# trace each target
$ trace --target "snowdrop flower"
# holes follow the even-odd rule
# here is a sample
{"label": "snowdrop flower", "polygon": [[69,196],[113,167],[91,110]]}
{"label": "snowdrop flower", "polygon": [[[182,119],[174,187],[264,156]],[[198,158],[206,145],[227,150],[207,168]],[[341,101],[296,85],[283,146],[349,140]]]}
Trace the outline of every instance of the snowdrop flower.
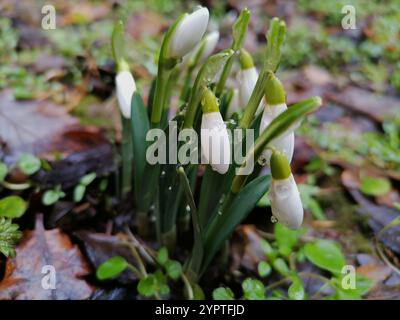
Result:
{"label": "snowdrop flower", "polygon": [[[278,116],[287,109],[285,94],[285,92],[282,84],[276,76],[271,71],[267,82],[265,98],[267,102],[265,106],[260,125],[260,133]],[[293,126],[283,134],[271,141],[270,145],[280,152],[284,154],[290,163],[293,157],[294,145],[294,132],[295,126]],[[271,151],[267,149],[268,150],[264,150],[261,157],[268,163],[271,155]]]}
{"label": "snowdrop flower", "polygon": [[[253,60],[250,54],[246,50],[242,49],[240,55],[240,61],[241,69],[238,74],[239,88],[239,97],[240,105],[245,108],[249,100],[254,89],[259,75],[257,70],[254,65]],[[256,115],[260,113],[262,109],[263,102],[261,102],[256,112]]]}
{"label": "snowdrop flower", "polygon": [[190,52],[186,55],[185,55],[183,59],[183,63],[187,63],[190,65],[195,63],[198,58],[198,63],[203,63],[207,58],[207,57],[211,55],[215,49],[217,45],[219,38],[220,35],[218,31],[213,31],[204,37],[200,43]]}
{"label": "snowdrop flower", "polygon": [[203,112],[201,124],[201,144],[202,154],[206,162],[210,164],[213,170],[217,171],[218,173],[223,174],[228,171],[231,157],[230,144],[227,128],[219,111],[217,99],[211,90],[205,89],[201,103]]}
{"label": "snowdrop flower", "polygon": [[303,220],[303,208],[297,186],[291,171],[289,163],[286,157],[282,154],[278,152],[273,152],[270,161],[272,180],[268,196],[270,201],[273,216],[281,223],[291,229],[299,229]]}
{"label": "snowdrop flower", "polygon": [[118,103],[122,114],[124,118],[129,119],[131,118],[131,101],[133,94],[136,90],[136,86],[135,81],[130,71],[126,70],[122,70],[117,73],[115,81],[116,81],[116,91]]}
{"label": "snowdrop flower", "polygon": [[190,14],[183,17],[176,27],[170,43],[169,52],[170,57],[176,58],[180,58],[184,56],[188,53],[199,43],[205,32],[208,24],[209,16],[209,12],[207,8],[202,7]]}

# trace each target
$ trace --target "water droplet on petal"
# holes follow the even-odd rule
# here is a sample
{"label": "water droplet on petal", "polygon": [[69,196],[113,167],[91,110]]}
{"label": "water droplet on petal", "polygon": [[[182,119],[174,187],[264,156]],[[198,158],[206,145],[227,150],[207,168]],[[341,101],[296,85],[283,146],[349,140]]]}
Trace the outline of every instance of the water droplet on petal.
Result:
{"label": "water droplet on petal", "polygon": [[273,215],[271,217],[271,223],[273,223],[273,224],[278,222],[277,218]]}
{"label": "water droplet on petal", "polygon": [[168,189],[168,191],[171,191],[172,190],[172,186],[169,186]]}
{"label": "water droplet on petal", "polygon": [[164,171],[161,172],[161,177],[164,177],[166,174],[166,172]]}

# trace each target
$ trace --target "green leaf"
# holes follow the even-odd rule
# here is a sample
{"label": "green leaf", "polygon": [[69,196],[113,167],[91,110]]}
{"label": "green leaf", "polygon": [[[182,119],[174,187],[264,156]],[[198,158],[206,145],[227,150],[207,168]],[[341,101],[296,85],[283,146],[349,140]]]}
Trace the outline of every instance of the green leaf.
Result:
{"label": "green leaf", "polygon": [[[302,119],[305,115],[318,109],[322,102],[319,97],[313,97],[302,101],[292,106],[275,118],[256,140],[246,156],[246,160],[241,168],[247,167],[249,163],[253,163],[258,159],[265,147],[274,139],[278,137],[290,128],[293,124]],[[238,174],[235,178],[232,184],[232,192],[237,193],[244,184],[247,178],[247,175],[242,175]],[[246,123],[243,127],[247,128]]]}
{"label": "green leaf", "polygon": [[250,19],[250,11],[246,8],[241,11],[241,12],[238,18],[235,22],[232,28],[232,34],[233,40],[231,48],[235,51],[239,50],[241,47],[245,37],[248,26]]}
{"label": "green leaf", "polygon": [[[132,138],[133,148],[134,170],[135,180],[134,178],[135,188],[135,196],[138,202],[139,209],[143,209],[145,210],[148,208],[143,208],[144,204],[143,196],[148,185],[143,177],[146,164],[146,152],[147,148],[146,135],[150,127],[146,109],[140,94],[136,91],[133,95],[131,104],[132,124]],[[153,184],[150,188],[154,188]]]}
{"label": "green leaf", "polygon": [[171,279],[175,280],[179,279],[182,273],[182,265],[177,261],[173,260],[169,260],[165,265],[166,271],[168,275]]}
{"label": "green leaf", "polygon": [[320,268],[331,272],[334,274],[339,274],[346,263],[345,259],[339,246],[335,242],[328,240],[318,240],[312,243],[307,243],[304,247],[304,252],[308,260]]}
{"label": "green leaf", "polygon": [[8,169],[5,163],[1,162],[0,163],[0,183],[4,181],[5,177],[7,176],[8,170]]}
{"label": "green leaf", "polygon": [[166,247],[162,247],[158,250],[157,254],[156,259],[159,264],[163,266],[166,264],[169,258],[168,253],[168,251]]}
{"label": "green leaf", "polygon": [[92,172],[92,173],[87,174],[83,176],[80,180],[80,184],[86,187],[92,183],[95,179],[96,177],[96,173]]}
{"label": "green leaf", "polygon": [[275,270],[279,273],[284,276],[288,276],[290,272],[290,270],[286,262],[282,258],[278,258],[273,261],[273,266]]}
{"label": "green leaf", "polygon": [[288,297],[293,300],[304,300],[305,296],[305,292],[301,279],[296,276],[292,278],[292,283],[288,289]]}
{"label": "green leaf", "polygon": [[232,203],[222,215],[219,214],[214,216],[209,226],[205,232],[204,259],[202,269],[204,270],[212,260],[214,256],[233,232],[237,225],[241,223],[249,213],[256,205],[256,204],[267,191],[270,183],[270,178],[265,176],[261,176],[248,183],[235,197]]}
{"label": "green leaf", "polygon": [[42,199],[42,203],[47,206],[53,205],[55,203],[61,198],[65,196],[65,193],[60,190],[48,190],[43,194]]}
{"label": "green leaf", "polygon": [[269,275],[271,272],[271,267],[267,262],[263,261],[261,261],[258,265],[258,273],[261,277],[265,277]]}
{"label": "green leaf", "polygon": [[205,300],[205,295],[203,289],[198,284],[194,283],[190,285],[192,285],[193,293],[193,299],[196,300]]}
{"label": "green leaf", "polygon": [[260,247],[263,252],[270,261],[272,261],[276,258],[277,254],[277,253],[272,247],[269,242],[264,239],[261,239],[260,242]]}
{"label": "green leaf", "polygon": [[264,284],[260,281],[255,279],[247,278],[242,284],[242,288],[244,292],[244,299],[251,300],[264,300],[265,298],[265,288]]}
{"label": "green leaf", "polygon": [[140,280],[137,287],[139,294],[146,297],[150,297],[157,293],[158,289],[158,283],[157,279],[153,274],[149,274],[149,275],[145,277]]}
{"label": "green leaf", "polygon": [[268,32],[267,37],[267,41],[266,60],[265,65],[268,70],[275,72],[278,66],[280,60],[281,52],[281,47],[285,38],[286,26],[284,22],[275,17],[271,21]]}
{"label": "green leaf", "polygon": [[274,225],[274,230],[275,238],[277,242],[278,246],[278,249],[281,254],[286,257],[289,256],[292,251],[293,248],[297,243],[299,236],[299,232],[294,230],[292,230],[283,225],[279,223]]}
{"label": "green leaf", "polygon": [[0,218],[0,252],[4,254],[7,257],[14,257],[15,253],[14,246],[18,240],[22,237],[22,232],[18,230],[19,226],[16,224],[12,224],[11,219]]}
{"label": "green leaf", "polygon": [[204,88],[210,84],[228,59],[234,54],[233,50],[225,50],[209,57],[205,62],[200,69],[198,73],[192,89],[188,104],[187,110],[185,114],[184,124],[184,128],[192,128],[194,123],[194,122],[203,93]]}
{"label": "green leaf", "polygon": [[100,265],[96,273],[97,278],[100,280],[112,279],[116,277],[121,273],[128,267],[128,263],[123,257],[119,256],[114,256]]}
{"label": "green leaf", "polygon": [[0,200],[0,217],[11,218],[18,218],[22,216],[26,210],[27,209],[27,205],[26,203],[21,197],[17,196],[9,196]]}
{"label": "green leaf", "polygon": [[86,187],[83,185],[79,184],[74,188],[73,195],[74,202],[80,202],[83,198],[86,191]]}
{"label": "green leaf", "polygon": [[365,177],[361,179],[360,191],[367,195],[374,196],[378,196],[383,195],[387,193],[391,190],[391,185],[390,181],[386,178],[370,177]]}
{"label": "green leaf", "polygon": [[27,175],[31,175],[35,173],[39,170],[41,166],[41,162],[40,159],[31,154],[22,154],[19,159],[18,162],[18,166],[23,173]]}
{"label": "green leaf", "polygon": [[230,288],[226,287],[227,288],[222,287],[214,289],[212,295],[214,300],[233,300],[235,299],[234,294]]}

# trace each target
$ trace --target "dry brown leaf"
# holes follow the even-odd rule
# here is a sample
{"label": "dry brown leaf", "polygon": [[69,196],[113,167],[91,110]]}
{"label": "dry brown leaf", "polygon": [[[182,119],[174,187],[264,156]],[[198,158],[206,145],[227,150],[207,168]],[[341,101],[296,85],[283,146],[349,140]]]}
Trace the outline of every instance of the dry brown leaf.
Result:
{"label": "dry brown leaf", "polygon": [[[21,242],[16,248],[17,253],[16,257],[7,261],[6,270],[6,274],[0,285],[0,300],[10,299],[23,300],[70,300],[85,299],[89,298],[94,289],[86,283],[86,281],[80,278],[90,273],[89,267],[77,246],[73,245],[69,237],[58,229],[45,230],[43,224],[43,216],[39,214],[36,220],[36,225],[34,230],[26,232]],[[42,282],[47,283],[45,277],[48,273],[42,273],[42,268],[49,265],[54,266],[56,273],[56,278],[55,289],[43,289]]]}

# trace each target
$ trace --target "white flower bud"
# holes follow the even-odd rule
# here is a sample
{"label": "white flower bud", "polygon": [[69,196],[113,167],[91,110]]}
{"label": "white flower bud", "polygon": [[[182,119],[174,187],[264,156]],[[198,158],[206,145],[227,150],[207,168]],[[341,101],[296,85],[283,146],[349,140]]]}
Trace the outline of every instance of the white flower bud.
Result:
{"label": "white flower bud", "polygon": [[270,190],[268,195],[271,205],[272,213],[276,219],[287,227],[291,229],[297,229],[301,226],[303,219],[303,208],[298,189],[295,181],[292,174],[288,178],[280,180],[272,179]]}
{"label": "white flower bud", "polygon": [[116,88],[117,98],[121,113],[125,118],[129,119],[131,116],[131,101],[133,94],[136,90],[136,86],[135,81],[132,75],[129,71],[120,71],[116,76]]}
{"label": "white flower bud", "polygon": [[[269,146],[274,147],[278,151],[284,154],[290,163],[292,159],[294,150],[294,132],[295,127],[291,127],[291,128],[270,142]],[[267,126],[278,116],[286,110],[288,109],[285,103],[280,104],[271,106],[266,105],[263,113],[260,125],[260,133],[264,131]],[[266,161],[268,164],[271,154],[271,150],[267,149],[263,151],[262,156]]]}
{"label": "white flower bud", "polygon": [[194,60],[199,52],[200,49],[202,51],[198,63],[202,63],[212,54],[215,49],[219,39],[219,33],[218,31],[214,31],[209,34],[204,37],[204,38],[193,50],[183,57],[183,61],[181,62],[184,64],[188,64],[190,65],[194,63]]}
{"label": "white flower bud", "polygon": [[231,157],[230,150],[230,143],[227,129],[220,112],[211,112],[209,113],[203,113],[201,125],[201,143],[202,153],[207,163],[211,165],[212,169],[221,174],[228,172]]}
{"label": "white flower bud", "polygon": [[171,57],[179,58],[184,56],[188,53],[199,43],[205,32],[208,24],[209,16],[209,12],[207,8],[203,7],[186,16],[179,23],[172,37],[170,46],[169,53]]}

